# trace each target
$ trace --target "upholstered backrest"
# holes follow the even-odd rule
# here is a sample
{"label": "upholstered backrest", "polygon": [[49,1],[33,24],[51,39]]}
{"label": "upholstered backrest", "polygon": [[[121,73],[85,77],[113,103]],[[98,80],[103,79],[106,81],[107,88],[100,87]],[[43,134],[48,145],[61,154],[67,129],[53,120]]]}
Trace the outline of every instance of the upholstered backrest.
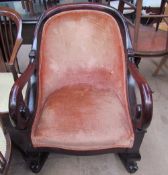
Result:
{"label": "upholstered backrest", "polygon": [[[127,96],[126,77],[126,67],[125,50],[120,29],[117,22],[114,17],[104,12],[93,10],[70,10],[72,11],[67,11],[56,14],[49,18],[44,24],[41,35],[41,40],[39,50],[38,90],[38,94],[36,115],[33,124],[31,137],[36,139],[34,145],[38,145],[37,138],[45,128],[39,130],[40,123],[46,119],[50,124],[51,127],[54,127],[58,121],[54,121],[55,118],[63,116],[69,111],[63,107],[68,105],[63,103],[66,98],[72,98],[72,109],[70,109],[74,115],[80,117],[82,112],[86,113],[85,109],[79,105],[84,101],[89,108],[90,113],[96,103],[97,104],[94,93],[89,94],[94,98],[87,98],[84,94],[92,89],[96,92],[101,92],[97,96],[98,100],[103,93],[104,95],[102,104],[112,105],[116,110],[120,109],[118,116],[113,115],[124,124],[125,119],[119,118],[124,116],[129,119],[129,113]],[[79,97],[79,102],[74,102],[72,90],[73,88],[75,90],[75,94]],[[54,104],[58,103],[62,105],[61,112],[57,113],[57,108]],[[108,114],[109,109],[102,109],[101,114],[103,111]],[[63,122],[63,128],[65,128],[65,122]],[[117,104],[115,100],[115,99],[117,99]]]}
{"label": "upholstered backrest", "polygon": [[73,11],[62,12],[51,17],[46,21],[43,28],[40,46],[39,71],[38,108],[37,106],[36,121],[38,118],[39,114],[47,100],[51,97],[53,93],[66,86],[86,84],[93,86],[99,89],[109,89],[112,87],[116,91],[118,98],[126,101],[126,81],[125,56],[122,38],[118,24],[112,16],[104,12],[92,10],[71,10]]}

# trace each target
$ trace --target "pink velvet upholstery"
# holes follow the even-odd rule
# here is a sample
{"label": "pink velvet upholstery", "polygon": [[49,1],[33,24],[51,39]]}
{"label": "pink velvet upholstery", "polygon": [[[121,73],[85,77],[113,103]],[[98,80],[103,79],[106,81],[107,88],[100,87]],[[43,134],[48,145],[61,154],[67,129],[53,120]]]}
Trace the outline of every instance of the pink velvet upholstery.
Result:
{"label": "pink velvet upholstery", "polygon": [[37,110],[32,130],[31,136],[34,147],[53,147],[74,150],[93,150],[122,147],[132,147],[134,141],[134,137],[132,125],[128,107],[126,81],[126,65],[124,50],[120,31],[117,23],[113,17],[103,12],[86,10],[63,12],[52,17],[45,23],[43,30],[40,50],[39,69],[39,89]]}

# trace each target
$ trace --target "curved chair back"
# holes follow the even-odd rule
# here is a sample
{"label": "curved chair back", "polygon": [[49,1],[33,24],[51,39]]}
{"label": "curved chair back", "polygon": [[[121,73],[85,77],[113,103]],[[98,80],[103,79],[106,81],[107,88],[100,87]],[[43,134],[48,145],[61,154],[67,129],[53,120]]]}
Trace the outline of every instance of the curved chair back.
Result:
{"label": "curved chair back", "polygon": [[[9,106],[10,116],[14,126],[13,130],[20,129],[18,137],[14,133],[12,138],[17,138],[16,143],[24,155],[28,163],[31,170],[36,173],[40,171],[47,157],[47,152],[54,150],[59,152],[88,154],[114,151],[118,153],[128,171],[132,173],[138,169],[137,165],[135,161],[140,160],[139,150],[144,134],[152,119],[152,96],[150,88],[145,79],[140,75],[134,62],[134,54],[130,42],[127,26],[121,14],[116,10],[110,7],[99,4],[88,4],[71,4],[59,6],[46,11],[41,17],[36,27],[32,49],[30,53],[30,60],[29,65],[26,70],[22,75],[15,83],[10,93]],[[141,104],[137,104],[133,96],[130,106],[129,99],[131,94],[129,92],[133,90],[134,81],[129,89],[130,81],[129,74],[134,78],[138,86],[141,96]],[[21,93],[27,82],[29,83],[26,100],[24,100]]]}
{"label": "curved chair back", "polygon": [[3,72],[12,72],[15,80],[17,79],[17,73],[19,70],[19,68],[17,60],[17,53],[21,45],[22,41],[21,33],[22,29],[22,20],[19,14],[15,11],[6,7],[0,7],[0,44],[1,42],[0,49],[0,71]]}
{"label": "curved chair back", "polygon": [[[107,104],[107,100],[102,99],[105,91],[111,92],[109,101],[113,101],[115,105],[119,105],[120,103],[117,98],[122,99],[122,103],[126,104],[123,108],[127,111],[127,95],[126,91],[127,87],[126,80],[127,64],[127,48],[124,36],[121,31],[123,25],[117,21],[117,17],[114,17],[115,13],[111,15],[100,10],[79,9],[73,10],[68,10],[51,16],[47,15],[48,20],[43,19],[43,26],[41,26],[41,35],[39,39],[37,54],[39,54],[38,87],[38,102],[36,114],[32,129],[32,143],[36,146],[41,144],[36,142],[37,129],[37,125],[41,129],[38,121],[42,118],[45,118],[45,113],[50,109],[55,111],[53,106],[57,103],[56,99],[60,98],[60,100],[65,105],[70,102],[61,100],[67,95],[67,99],[71,99],[72,105],[69,109],[73,112],[67,115],[71,115],[73,113],[73,118],[78,118],[78,115],[85,116],[80,111],[81,108],[88,112],[88,116],[91,118],[90,110],[92,110],[96,100],[99,99],[100,103],[97,104],[108,111]],[[83,98],[84,103],[80,107],[72,107],[77,105],[80,99],[77,93],[83,93],[84,91],[89,93]],[[78,147],[69,146],[73,149],[94,149],[96,145],[88,143],[84,146]],[[85,103],[93,104],[86,109]],[[62,118],[66,118],[66,114],[62,114]],[[102,145],[103,148],[107,148],[107,145]],[[123,109],[118,108],[122,114]],[[52,115],[48,112],[49,115],[52,119]],[[44,142],[45,146],[51,146],[45,143]],[[117,101],[115,104],[114,100],[115,98]],[[93,99],[89,96],[93,95]],[[95,116],[99,116],[96,113]],[[83,139],[85,141],[85,135]],[[59,145],[55,145],[56,148]]]}

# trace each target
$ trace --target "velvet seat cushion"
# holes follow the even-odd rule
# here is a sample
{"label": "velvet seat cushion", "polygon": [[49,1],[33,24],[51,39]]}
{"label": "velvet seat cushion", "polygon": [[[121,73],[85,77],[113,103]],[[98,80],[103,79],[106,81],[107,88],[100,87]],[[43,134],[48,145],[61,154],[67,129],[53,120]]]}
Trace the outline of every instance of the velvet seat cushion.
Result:
{"label": "velvet seat cushion", "polygon": [[126,72],[126,62],[123,43],[121,36],[120,30],[116,21],[113,17],[103,12],[87,10],[76,10],[74,11],[62,12],[49,18],[44,25],[42,35],[40,48],[39,69],[38,94],[38,101],[36,115],[33,124],[31,136],[32,142],[34,147],[46,147],[67,149],[74,150],[93,150],[122,147],[128,148],[132,147],[134,141],[134,137],[127,99]]}

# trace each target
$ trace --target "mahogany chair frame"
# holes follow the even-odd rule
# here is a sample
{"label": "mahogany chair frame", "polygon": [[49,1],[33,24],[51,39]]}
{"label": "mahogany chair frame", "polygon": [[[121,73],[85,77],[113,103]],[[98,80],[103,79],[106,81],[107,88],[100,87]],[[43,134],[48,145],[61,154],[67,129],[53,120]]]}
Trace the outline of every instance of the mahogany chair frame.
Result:
{"label": "mahogany chair frame", "polygon": [[[47,156],[49,151],[54,151],[62,153],[73,154],[88,155],[93,154],[113,152],[118,153],[127,170],[131,173],[135,172],[138,168],[136,162],[138,159],[139,161],[141,157],[139,151],[145,132],[151,121],[152,117],[152,111],[153,107],[152,98],[152,92],[149,86],[146,81],[139,73],[135,63],[134,52],[130,40],[128,29],[125,21],[122,15],[118,11],[113,8],[101,4],[85,3],[80,4],[71,4],[58,6],[51,9],[43,13],[36,27],[32,49],[30,53],[30,62],[25,72],[21,76],[15,83],[10,93],[9,106],[10,117],[12,121],[14,127],[11,127],[10,130],[11,137],[16,146],[20,149],[28,165],[33,172],[39,172],[43,165]],[[104,12],[113,16],[116,20],[120,29],[120,30],[125,48],[127,70],[128,76],[128,96],[130,104],[130,108],[132,119],[135,137],[134,145],[131,149],[125,148],[110,149],[103,150],[89,151],[73,151],[57,148],[34,148],[32,144],[31,137],[31,130],[36,111],[36,105],[38,94],[38,70],[39,68],[38,63],[40,42],[42,33],[42,30],[45,23],[51,16],[65,11],[80,10],[78,9],[87,10],[95,10]],[[141,96],[142,104],[137,104],[135,97],[134,86],[135,86],[134,82],[136,82],[140,92]],[[28,89],[27,93],[26,100],[24,101],[21,93],[23,88],[28,81]]]}
{"label": "mahogany chair frame", "polygon": [[[0,65],[4,72],[12,72],[14,80],[16,80],[18,77],[17,73],[19,70],[19,68],[17,60],[17,54],[22,42],[22,38],[21,34],[22,30],[22,20],[20,15],[15,11],[9,8],[5,7],[0,7],[0,17],[2,17],[2,21],[0,18],[0,40],[2,43],[2,48],[0,48]],[[16,35],[15,37],[13,36],[14,24],[16,25]],[[4,26],[4,30],[2,30],[2,26]],[[12,44],[10,45],[9,41],[11,41]],[[2,52],[3,49],[3,54],[1,54]]]}

